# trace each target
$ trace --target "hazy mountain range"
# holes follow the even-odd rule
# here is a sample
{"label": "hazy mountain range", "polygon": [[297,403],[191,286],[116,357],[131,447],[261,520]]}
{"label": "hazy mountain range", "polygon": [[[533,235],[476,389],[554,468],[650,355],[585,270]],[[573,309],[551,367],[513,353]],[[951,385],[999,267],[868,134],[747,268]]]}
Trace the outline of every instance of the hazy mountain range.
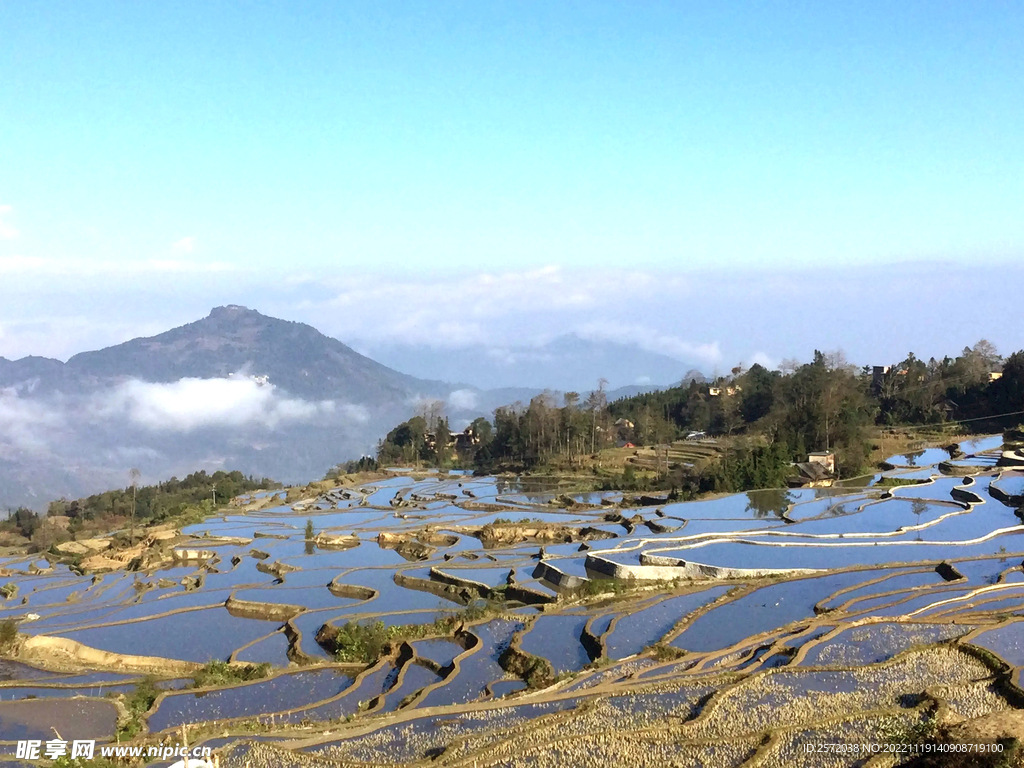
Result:
{"label": "hazy mountain range", "polygon": [[[509,402],[527,401],[544,389],[573,389],[585,393],[602,376],[614,382],[645,380],[673,383],[682,378],[683,363],[629,347],[564,337],[540,349],[509,350],[504,362],[477,348],[442,353],[394,347],[381,359],[398,364],[404,357],[421,379],[375,361],[306,324],[276,319],[239,306],[216,307],[209,316],[158,335],[75,355],[66,362],[47,358],[0,359],[0,508],[24,504],[37,508],[60,496],[77,496],[127,484],[129,468],[139,467],[146,482],[201,469],[232,468],[290,482],[319,478],[332,464],[371,452],[388,428],[416,412],[426,400],[443,400],[454,428]],[[656,387],[649,384],[635,384],[608,393],[613,398]]]}
{"label": "hazy mountain range", "polygon": [[612,389],[624,387],[674,384],[695,374],[694,366],[665,355],[645,350],[635,346],[603,340],[597,341],[571,334],[558,337],[541,346],[486,346],[481,344],[451,349],[438,349],[414,344],[357,342],[355,346],[380,362],[423,378],[464,381],[483,389],[510,387],[557,389],[563,391],[588,391],[597,387],[599,379],[604,378]]}

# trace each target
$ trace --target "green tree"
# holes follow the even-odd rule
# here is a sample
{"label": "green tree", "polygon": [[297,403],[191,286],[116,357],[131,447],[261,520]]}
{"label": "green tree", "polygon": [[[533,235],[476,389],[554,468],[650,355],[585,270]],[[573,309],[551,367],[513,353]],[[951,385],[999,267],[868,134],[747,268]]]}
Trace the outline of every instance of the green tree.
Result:
{"label": "green tree", "polygon": [[450,452],[451,434],[447,418],[446,417],[437,419],[434,435],[434,455],[433,459],[437,466],[448,466],[451,456]]}
{"label": "green tree", "polygon": [[39,527],[41,523],[39,516],[31,510],[23,506],[17,508],[10,518],[18,532],[26,538],[30,538]]}
{"label": "green tree", "polygon": [[1024,410],[1024,350],[1010,354],[1003,367],[1001,378],[991,383],[990,388],[993,408],[996,413],[1012,413]]}
{"label": "green tree", "polygon": [[740,409],[744,421],[749,424],[756,422],[768,415],[774,403],[774,393],[779,375],[768,370],[759,364],[754,364],[741,379],[742,393]]}

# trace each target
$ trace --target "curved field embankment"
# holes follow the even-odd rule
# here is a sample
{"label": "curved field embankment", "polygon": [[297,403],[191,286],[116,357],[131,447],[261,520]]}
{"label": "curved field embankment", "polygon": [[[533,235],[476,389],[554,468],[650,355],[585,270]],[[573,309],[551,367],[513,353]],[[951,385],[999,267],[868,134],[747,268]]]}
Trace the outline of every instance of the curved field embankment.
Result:
{"label": "curved field embankment", "polygon": [[67,638],[39,635],[22,640],[16,659],[46,668],[108,670],[122,672],[137,672],[147,674],[190,676],[203,666],[199,663],[159,657],[121,654],[100,650]]}

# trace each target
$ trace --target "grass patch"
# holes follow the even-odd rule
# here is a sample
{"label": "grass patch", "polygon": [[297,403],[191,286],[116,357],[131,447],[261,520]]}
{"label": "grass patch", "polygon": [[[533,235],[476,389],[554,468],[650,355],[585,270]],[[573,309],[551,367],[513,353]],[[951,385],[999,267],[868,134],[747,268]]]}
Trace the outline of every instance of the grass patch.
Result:
{"label": "grass patch", "polygon": [[684,650],[674,647],[665,643],[658,643],[650,647],[655,659],[660,662],[665,662],[679,659],[687,654]]}
{"label": "grass patch", "polygon": [[0,586],[0,595],[5,599],[12,599],[17,596],[18,590],[18,586],[15,582],[10,582]]}
{"label": "grass patch", "polygon": [[272,668],[269,663],[239,665],[232,665],[220,660],[211,660],[193,675],[193,687],[199,688],[214,686],[222,686],[266,678]]}
{"label": "grass patch", "polygon": [[880,729],[879,740],[884,743],[903,744],[921,744],[935,741],[937,733],[937,724],[934,718],[929,714],[920,720],[909,725],[896,720],[884,722]]}
{"label": "grass patch", "polygon": [[143,730],[144,716],[153,705],[160,692],[156,687],[154,679],[148,677],[135,686],[131,694],[127,695],[123,702],[129,717],[123,722],[119,724],[117,735],[119,739],[131,739]]}
{"label": "grass patch", "polygon": [[523,524],[542,524],[546,522],[539,518],[527,517],[520,520],[513,520],[502,517],[497,517],[488,525],[497,526],[503,526]]}
{"label": "grass patch", "polygon": [[883,477],[872,487],[879,488],[890,488],[906,486],[920,485],[928,482],[928,480],[899,477]]}
{"label": "grass patch", "polygon": [[627,591],[629,588],[628,584],[616,579],[590,579],[579,589],[578,594],[582,597],[593,597],[610,594],[619,594]]}
{"label": "grass patch", "polygon": [[429,624],[399,624],[386,626],[383,621],[350,621],[336,628],[332,627],[325,634],[323,627],[317,638],[340,662],[372,665],[391,648],[392,644],[405,640],[414,640],[426,637],[452,635],[461,624],[476,621],[498,612],[504,608],[504,604],[499,604],[480,601],[462,610],[445,615]]}

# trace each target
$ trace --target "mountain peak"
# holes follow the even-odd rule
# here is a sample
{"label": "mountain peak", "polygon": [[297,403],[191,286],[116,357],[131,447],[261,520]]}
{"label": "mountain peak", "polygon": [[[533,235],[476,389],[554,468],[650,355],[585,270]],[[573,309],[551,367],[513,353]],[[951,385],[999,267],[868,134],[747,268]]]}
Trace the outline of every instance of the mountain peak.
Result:
{"label": "mountain peak", "polygon": [[429,385],[376,363],[306,324],[275,318],[240,305],[226,305],[213,308],[207,317],[151,337],[133,339],[115,346],[74,356],[68,362],[69,370],[97,383],[105,380],[135,378],[150,382],[172,382],[184,378],[221,378],[240,371],[267,376],[278,386],[294,395],[314,399],[339,399],[346,402],[379,403],[390,397],[403,398]]}
{"label": "mountain peak", "polygon": [[238,338],[243,336],[251,341],[253,334],[270,332],[299,333],[303,331],[318,336],[319,332],[312,328],[302,324],[271,317],[241,305],[231,304],[212,308],[208,316],[173,331],[211,337]]}
{"label": "mountain peak", "polygon": [[262,316],[258,312],[241,305],[230,304],[212,308],[208,316],[209,319],[234,319],[242,317]]}

